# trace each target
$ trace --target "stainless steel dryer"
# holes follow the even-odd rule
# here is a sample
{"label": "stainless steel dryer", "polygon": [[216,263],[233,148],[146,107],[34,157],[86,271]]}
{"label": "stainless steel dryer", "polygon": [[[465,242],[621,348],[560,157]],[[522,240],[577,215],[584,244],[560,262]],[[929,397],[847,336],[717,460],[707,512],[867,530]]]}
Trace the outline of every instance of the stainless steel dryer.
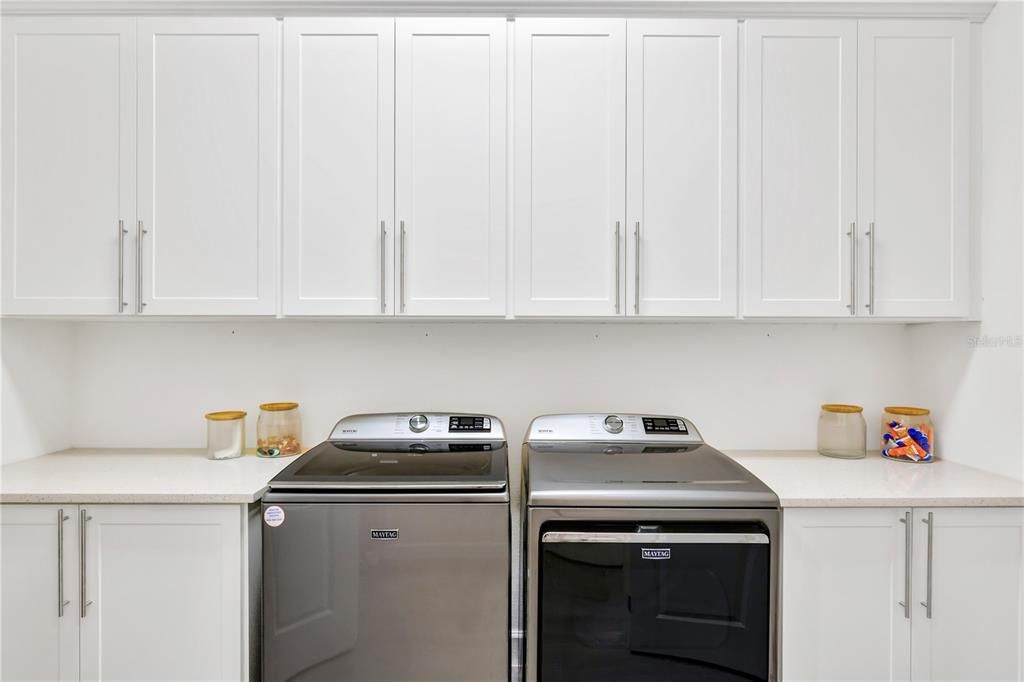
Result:
{"label": "stainless steel dryer", "polygon": [[526,642],[525,679],[529,681],[691,681],[710,682],[776,680],[776,614],[780,520],[777,496],[749,471],[704,443],[693,423],[677,416],[628,414],[545,415],[532,421],[523,447]]}
{"label": "stainless steel dryer", "polygon": [[505,681],[509,675],[510,522],[506,441],[502,423],[494,416],[476,414],[401,413],[348,416],[337,423],[328,440],[304,454],[273,479],[263,501],[263,628],[262,679],[269,682],[309,680],[354,681]]}

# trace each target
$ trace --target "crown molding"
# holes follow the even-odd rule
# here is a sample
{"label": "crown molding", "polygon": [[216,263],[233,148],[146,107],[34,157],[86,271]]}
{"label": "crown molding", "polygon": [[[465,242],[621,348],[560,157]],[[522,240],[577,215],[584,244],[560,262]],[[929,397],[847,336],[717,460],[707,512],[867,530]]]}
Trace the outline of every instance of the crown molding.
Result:
{"label": "crown molding", "polygon": [[793,1],[751,0],[0,0],[0,13],[7,15],[71,14],[80,15],[186,15],[209,16],[335,16],[339,15],[416,16],[432,15],[445,16],[571,16],[780,18],[789,17],[822,18],[940,18],[984,21],[996,3],[990,0],[902,1],[873,0],[854,2],[845,0]]}

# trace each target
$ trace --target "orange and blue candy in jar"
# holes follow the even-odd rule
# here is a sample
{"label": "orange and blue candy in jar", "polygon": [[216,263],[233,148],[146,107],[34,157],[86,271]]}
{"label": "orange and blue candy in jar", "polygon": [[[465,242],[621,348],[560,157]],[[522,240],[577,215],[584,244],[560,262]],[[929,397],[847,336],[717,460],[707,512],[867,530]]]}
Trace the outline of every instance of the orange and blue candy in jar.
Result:
{"label": "orange and blue candy in jar", "polygon": [[934,461],[934,432],[930,417],[930,411],[924,408],[900,406],[885,407],[882,419],[882,437],[881,442],[882,456],[892,460],[916,463]]}

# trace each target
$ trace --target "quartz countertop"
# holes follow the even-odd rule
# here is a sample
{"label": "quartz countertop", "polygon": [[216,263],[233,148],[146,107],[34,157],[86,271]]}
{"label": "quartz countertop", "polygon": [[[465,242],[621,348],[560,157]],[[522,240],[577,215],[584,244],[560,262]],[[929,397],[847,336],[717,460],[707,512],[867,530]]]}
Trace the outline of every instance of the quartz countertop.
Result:
{"label": "quartz countertop", "polygon": [[214,461],[207,458],[205,449],[72,449],[5,465],[0,470],[0,503],[173,503],[196,504],[247,504],[260,499],[271,478],[293,461],[294,457],[271,459],[248,454],[236,459]]}
{"label": "quartz countertop", "polygon": [[846,460],[822,456],[815,451],[755,450],[726,450],[726,454],[746,468],[777,493],[782,507],[923,507],[1024,506],[1024,481],[992,474],[975,468],[944,460],[923,464],[905,463],[886,460],[879,455],[870,454],[864,459]]}
{"label": "quartz countertop", "polygon": [[[271,479],[295,458],[266,459],[250,454],[231,460],[211,461],[202,449],[72,449],[2,466],[0,470],[0,503],[142,503],[247,504],[260,499]],[[995,475],[967,466],[942,460],[927,464],[891,462],[874,455],[861,460],[841,460],[822,456],[813,451],[775,450],[726,450],[727,454],[775,490],[783,507],[1024,506],[1024,481]]]}

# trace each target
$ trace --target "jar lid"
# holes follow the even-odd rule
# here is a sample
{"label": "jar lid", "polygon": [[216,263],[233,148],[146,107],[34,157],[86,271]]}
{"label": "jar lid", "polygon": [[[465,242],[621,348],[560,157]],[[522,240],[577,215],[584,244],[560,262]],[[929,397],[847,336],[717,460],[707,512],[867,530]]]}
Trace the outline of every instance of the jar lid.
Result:
{"label": "jar lid", "polygon": [[240,419],[244,418],[247,414],[245,411],[221,411],[217,412],[212,412],[205,415],[206,419],[213,421],[227,421]]}
{"label": "jar lid", "polygon": [[924,416],[930,414],[930,410],[924,408],[904,406],[888,406],[884,408],[887,413],[906,416]]}
{"label": "jar lid", "polygon": [[858,405],[838,404],[821,404],[821,410],[832,413],[843,413],[847,414],[854,413],[859,413],[863,411],[863,407]]}
{"label": "jar lid", "polygon": [[295,409],[299,406],[297,402],[278,402],[276,403],[265,403],[260,405],[259,408],[263,411],[275,412],[278,411],[286,411]]}

